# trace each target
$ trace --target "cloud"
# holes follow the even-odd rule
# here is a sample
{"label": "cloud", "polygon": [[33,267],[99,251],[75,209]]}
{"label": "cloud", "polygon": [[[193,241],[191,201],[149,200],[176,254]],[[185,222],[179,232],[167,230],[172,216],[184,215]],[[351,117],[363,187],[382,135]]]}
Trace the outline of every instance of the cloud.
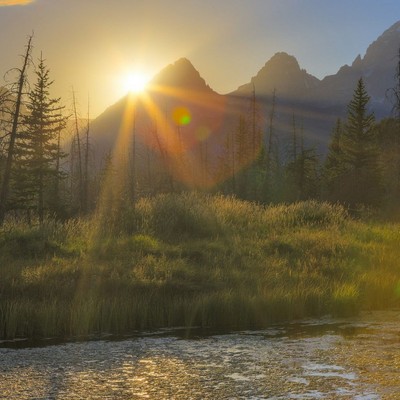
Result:
{"label": "cloud", "polygon": [[25,5],[29,4],[35,1],[36,0],[0,0],[0,7],[5,6],[10,6]]}

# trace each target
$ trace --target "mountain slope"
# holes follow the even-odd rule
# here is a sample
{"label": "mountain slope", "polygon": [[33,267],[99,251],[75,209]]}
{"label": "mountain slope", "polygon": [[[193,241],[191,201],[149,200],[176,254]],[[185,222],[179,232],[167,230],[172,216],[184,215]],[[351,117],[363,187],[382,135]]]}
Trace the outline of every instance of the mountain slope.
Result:
{"label": "mountain slope", "polygon": [[296,58],[284,52],[280,52],[275,54],[260,70],[257,75],[252,78],[250,83],[241,86],[231,94],[240,95],[245,95],[251,93],[254,87],[258,96],[270,96],[274,89],[279,90],[280,95],[291,100],[300,100],[306,97],[309,90],[316,87],[320,81],[315,77],[309,74],[303,69],[301,69]]}
{"label": "mountain slope", "polygon": [[237,120],[236,116],[242,108],[242,100],[235,101],[212,90],[191,63],[186,59],[181,59],[160,71],[149,84],[145,93],[138,95],[128,94],[106,110],[91,123],[92,140],[97,158],[97,165],[102,165],[107,155],[112,149],[116,158],[132,158],[134,153],[137,161],[136,168],[145,168],[144,159],[151,163],[159,162],[160,156],[178,181],[187,181],[185,176],[189,171],[182,169],[183,157],[190,166],[191,180],[201,169],[200,165],[206,156],[210,164],[217,162],[217,153],[223,142],[223,133],[233,129],[233,121]]}
{"label": "mountain slope", "polygon": [[207,145],[207,152],[217,154],[229,135],[237,129],[239,114],[251,119],[251,99],[254,91],[257,98],[258,108],[257,113],[259,129],[264,133],[268,131],[268,117],[271,107],[271,97],[275,88],[277,96],[275,122],[275,132],[283,147],[295,128],[298,132],[303,131],[306,140],[310,143],[318,143],[322,152],[326,150],[335,121],[339,117],[345,117],[348,103],[351,99],[357,81],[362,75],[371,98],[371,107],[378,118],[390,115],[392,106],[386,96],[387,90],[395,85],[394,79],[400,42],[400,20],[387,30],[369,46],[364,57],[357,56],[352,64],[341,67],[337,73],[320,80],[301,69],[295,57],[283,52],[277,53],[268,61],[248,83],[242,85],[235,91],[227,95],[221,95],[212,90],[188,59],[182,58],[167,66],[154,77],[146,93],[140,96],[127,95],[109,108],[93,122],[91,130],[94,142],[99,154],[103,156],[112,149],[120,136],[123,123],[130,115],[131,123],[131,131],[135,130],[136,138],[140,146],[154,149],[156,141],[160,147],[160,137],[164,136],[162,146],[169,146],[169,152],[175,152],[178,147],[192,155]]}
{"label": "mountain slope", "polygon": [[363,77],[368,93],[371,97],[370,107],[374,110],[377,117],[381,118],[389,115],[392,106],[387,96],[387,90],[395,86],[395,76],[396,66],[398,61],[397,57],[400,45],[400,20],[388,29],[375,41],[369,46],[364,57],[358,55],[351,66],[345,65],[334,75],[325,77],[321,82],[314,94],[314,98],[321,100],[327,105],[346,105],[351,98],[354,88],[358,79]]}
{"label": "mountain slope", "polygon": [[149,86],[152,87],[164,87],[183,88],[186,90],[190,90],[209,93],[215,93],[206,83],[204,79],[200,75],[189,60],[185,58],[181,58],[174,63],[167,66],[156,75],[152,80]]}

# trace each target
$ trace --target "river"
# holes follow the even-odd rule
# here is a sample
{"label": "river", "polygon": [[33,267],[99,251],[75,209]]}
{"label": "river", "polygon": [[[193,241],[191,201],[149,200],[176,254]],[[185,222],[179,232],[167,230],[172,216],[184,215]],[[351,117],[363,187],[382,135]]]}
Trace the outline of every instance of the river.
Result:
{"label": "river", "polygon": [[50,340],[33,344],[24,341],[0,342],[0,399],[100,399],[253,399],[355,399],[359,400],[400,399],[400,311],[365,313],[356,318],[335,320],[329,319],[310,320],[272,327],[264,330],[232,332],[225,334],[181,329],[138,334],[134,336],[116,339],[111,337],[94,340],[57,343]]}

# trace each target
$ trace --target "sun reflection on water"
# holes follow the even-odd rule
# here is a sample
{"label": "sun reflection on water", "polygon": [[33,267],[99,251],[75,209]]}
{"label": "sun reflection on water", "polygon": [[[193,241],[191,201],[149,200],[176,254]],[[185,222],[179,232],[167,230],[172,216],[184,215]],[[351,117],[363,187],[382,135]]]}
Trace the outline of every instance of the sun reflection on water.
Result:
{"label": "sun reflection on water", "polygon": [[262,331],[250,331],[185,340],[174,337],[148,337],[115,341],[95,341],[17,350],[0,348],[0,397],[9,400],[18,399],[56,399],[65,400],[81,398],[90,399],[161,399],[194,400],[236,398],[314,398],[335,399],[339,398],[396,399],[400,389],[398,374],[400,366],[400,343],[398,331],[399,311],[390,313],[372,313],[358,319],[328,322],[324,325],[317,321],[302,325],[297,332],[292,326]]}

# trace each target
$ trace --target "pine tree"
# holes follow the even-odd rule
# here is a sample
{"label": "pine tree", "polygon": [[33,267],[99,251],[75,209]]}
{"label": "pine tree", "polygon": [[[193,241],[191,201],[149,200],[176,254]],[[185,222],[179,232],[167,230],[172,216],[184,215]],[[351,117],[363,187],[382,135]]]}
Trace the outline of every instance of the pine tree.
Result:
{"label": "pine tree", "polygon": [[363,80],[360,78],[355,89],[353,97],[348,106],[348,114],[342,137],[341,148],[343,159],[342,163],[343,171],[342,178],[343,186],[343,200],[353,206],[358,204],[371,205],[373,206],[378,205],[382,196],[381,171],[379,164],[379,151],[376,130],[374,129],[375,125],[375,119],[373,113],[369,113],[367,106],[370,98],[367,93]]}
{"label": "pine tree", "polygon": [[54,81],[50,81],[49,71],[41,55],[36,72],[37,80],[33,89],[29,94],[29,101],[27,105],[27,114],[23,117],[24,129],[19,136],[19,144],[17,153],[18,167],[15,173],[16,193],[18,198],[28,206],[31,201],[32,206],[37,212],[40,222],[43,221],[45,209],[49,210],[54,207],[54,188],[56,180],[61,179],[61,174],[57,167],[61,155],[59,144],[59,133],[66,125],[66,117],[62,115],[63,106],[60,106],[60,98],[50,99],[49,89]]}

